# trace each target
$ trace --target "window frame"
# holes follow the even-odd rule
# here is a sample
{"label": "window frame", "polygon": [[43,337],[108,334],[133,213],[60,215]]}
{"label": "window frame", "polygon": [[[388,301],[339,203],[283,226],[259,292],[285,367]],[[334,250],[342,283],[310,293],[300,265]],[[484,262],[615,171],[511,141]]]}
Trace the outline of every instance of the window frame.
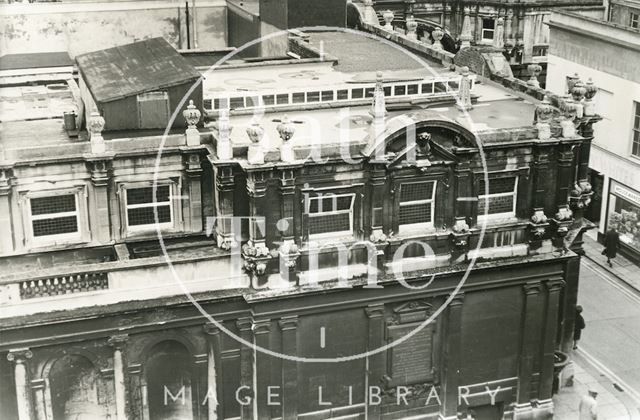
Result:
{"label": "window frame", "polygon": [[[144,234],[157,231],[158,228],[162,231],[169,231],[173,230],[178,226],[178,222],[180,215],[179,211],[180,209],[179,200],[174,199],[178,194],[178,184],[172,180],[164,180],[154,183],[159,187],[167,186],[169,189],[169,199],[165,202],[153,202],[129,205],[128,203],[127,190],[133,189],[148,188],[153,189],[154,181],[130,182],[124,182],[119,184],[119,193],[121,209],[122,231],[125,236],[130,236]],[[143,208],[164,206],[169,204],[170,214],[170,221],[156,224],[155,219],[152,223],[139,225],[129,225],[128,209]]]}
{"label": "window frame", "polygon": [[[312,241],[330,238],[343,237],[353,237],[355,234],[355,227],[354,214],[356,202],[356,192],[323,192],[323,190],[315,190],[310,193],[315,195],[314,197],[306,196],[303,202],[303,214],[306,219],[306,227],[308,240]],[[327,232],[321,233],[310,233],[310,219],[314,217],[318,217],[342,214],[349,212],[349,230]],[[348,210],[340,210],[324,211],[321,213],[310,213],[310,209],[312,200],[318,200],[327,198],[327,196],[331,196],[336,200],[341,197],[350,197],[351,199],[350,205]]]}
{"label": "window frame", "polygon": [[[53,189],[46,189],[35,191],[28,191],[21,193],[24,235],[26,248],[35,248],[74,244],[81,243],[89,241],[88,235],[89,231],[88,222],[88,216],[86,198],[87,193],[85,186],[74,186],[72,187]],[[77,230],[73,232],[58,234],[35,236],[33,229],[33,218],[31,206],[31,199],[51,197],[61,195],[73,195],[75,202],[75,212],[48,213],[45,218],[44,215],[37,215],[35,220],[42,220],[52,218],[51,216],[64,217],[63,215],[75,215]]]}
{"label": "window frame", "polygon": [[640,159],[640,102],[634,101],[633,102],[632,120],[631,139],[631,149],[630,154],[633,158]]}
{"label": "window frame", "polygon": [[[515,178],[514,187],[512,192],[490,194],[486,195],[484,189],[481,191],[479,186],[477,195],[478,199],[477,218],[478,223],[482,222],[486,220],[489,221],[498,219],[502,220],[507,219],[512,219],[516,218],[517,208],[517,199],[519,180],[519,175],[514,173],[515,174],[502,174],[498,176],[493,176],[489,173],[489,184],[492,180],[496,180],[504,178]],[[486,198],[484,197],[503,197],[506,196],[513,196],[512,210],[508,212],[497,213],[493,214],[489,213],[486,215],[479,210],[480,202]],[[486,205],[489,205],[489,199],[486,200]],[[483,181],[482,177],[479,181]]]}
{"label": "window frame", "polygon": [[640,28],[640,12],[636,13],[630,11],[630,15],[629,26],[632,28],[636,29]]}
{"label": "window frame", "polygon": [[[415,233],[415,229],[433,229],[435,225],[436,194],[438,185],[438,180],[413,180],[415,181],[404,182],[400,183],[398,194],[398,233],[400,234]],[[424,204],[425,203],[430,203],[431,207],[431,217],[429,222],[423,222],[407,224],[402,224],[400,221],[400,209],[404,204],[404,206],[420,204]],[[423,184],[425,183],[432,183],[433,185],[432,193],[430,199],[425,199],[403,202],[401,199],[401,190],[404,185],[417,184]]]}
{"label": "window frame", "polygon": [[[481,20],[482,20],[481,35],[481,40],[484,42],[492,41],[494,37],[495,30],[496,24],[496,19],[492,17],[482,17]],[[493,22],[493,28],[489,29],[490,28],[485,28],[485,21],[489,21]],[[485,32],[491,34],[491,36],[487,38],[485,35]]]}

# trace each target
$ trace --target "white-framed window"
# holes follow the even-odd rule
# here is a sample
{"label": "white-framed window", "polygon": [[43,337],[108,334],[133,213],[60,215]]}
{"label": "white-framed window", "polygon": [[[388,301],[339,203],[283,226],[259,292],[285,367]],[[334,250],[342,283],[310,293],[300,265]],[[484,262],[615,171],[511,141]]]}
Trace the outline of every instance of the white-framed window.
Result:
{"label": "white-framed window", "polygon": [[400,186],[399,211],[398,217],[399,231],[403,233],[415,232],[417,229],[432,228],[434,224],[436,181],[422,181],[418,182],[402,183]]}
{"label": "white-framed window", "polygon": [[[478,220],[481,221],[485,218],[508,218],[515,217],[517,196],[517,192],[518,176],[506,176],[502,177],[489,177],[488,196],[485,192],[485,184],[484,180],[479,181],[478,198]],[[485,209],[489,209],[485,217]]]}
{"label": "white-framed window", "polygon": [[336,194],[329,192],[325,193],[318,193],[305,199],[305,212],[307,216],[307,225],[309,237],[311,239],[326,237],[345,236],[349,236],[353,235],[354,220],[353,213],[355,197],[355,193],[344,193]]}
{"label": "white-framed window", "polygon": [[633,102],[634,110],[633,117],[632,140],[632,155],[636,157],[640,158],[640,103],[635,101]]}
{"label": "white-framed window", "polygon": [[[155,201],[154,196],[153,185],[141,184],[139,185],[131,185],[125,186],[123,190],[124,194],[125,222],[127,232],[134,232],[154,230],[158,228],[163,229],[174,227],[174,214],[173,193],[171,184],[158,184],[156,188]],[[156,225],[156,211],[157,213],[157,221],[158,225]]]}
{"label": "white-framed window", "polygon": [[640,13],[638,13],[630,12],[630,21],[629,25],[633,28],[640,28]]}
{"label": "white-framed window", "polygon": [[482,39],[485,40],[493,40],[495,28],[495,19],[493,18],[483,18],[482,21]]}
{"label": "white-framed window", "polygon": [[86,213],[85,190],[82,186],[64,189],[35,191],[25,192],[22,199],[22,206],[25,234],[25,243],[28,248],[35,247],[70,244],[88,240],[88,223]]}

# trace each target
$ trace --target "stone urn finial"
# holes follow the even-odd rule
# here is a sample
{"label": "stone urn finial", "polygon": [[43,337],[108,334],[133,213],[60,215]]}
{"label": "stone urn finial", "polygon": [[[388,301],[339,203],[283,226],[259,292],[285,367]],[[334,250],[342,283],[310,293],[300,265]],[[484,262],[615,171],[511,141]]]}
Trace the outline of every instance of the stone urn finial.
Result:
{"label": "stone urn finial", "polygon": [[394,18],[394,14],[391,10],[387,10],[382,13],[383,20],[385,21],[384,29],[388,30],[389,31],[393,31],[393,29],[392,22]]}
{"label": "stone urn finial", "polygon": [[438,27],[437,27],[432,31],[431,35],[434,40],[433,46],[435,49],[442,50],[443,48],[441,41],[444,36],[444,33],[442,29]]}
{"label": "stone urn finial", "polygon": [[409,39],[413,39],[416,40],[417,38],[417,30],[418,24],[413,15],[409,15],[409,16],[406,20],[406,24],[405,22],[407,33],[406,31],[406,35]]}
{"label": "stone urn finial", "polygon": [[549,140],[551,137],[551,132],[550,123],[552,119],[553,115],[553,107],[550,102],[548,96],[545,95],[543,101],[536,106],[535,115],[536,128],[538,129],[538,138],[541,140]]}
{"label": "stone urn finial", "polygon": [[247,159],[250,164],[264,164],[264,151],[263,147],[261,143],[264,135],[264,129],[260,126],[258,122],[253,122],[246,130],[247,134],[251,142],[248,148],[248,152]]}
{"label": "stone urn finial", "polygon": [[585,85],[585,89],[584,114],[586,116],[591,116],[595,115],[595,103],[593,100],[598,90],[597,86],[596,86],[590,77]]}
{"label": "stone urn finial", "polygon": [[187,108],[183,111],[183,115],[188,125],[188,129],[195,129],[200,120],[201,116],[201,111],[194,105],[194,101],[190,99]]}
{"label": "stone urn finial", "polygon": [[529,80],[527,82],[528,85],[536,87],[540,87],[540,84],[538,78],[542,71],[542,67],[538,64],[529,64],[527,67],[528,72],[530,76]]}
{"label": "stone urn finial", "polygon": [[290,121],[287,115],[285,115],[282,120],[277,126],[276,128],[278,132],[280,137],[284,142],[288,142],[293,136],[295,132],[295,128],[294,123]]}
{"label": "stone urn finial", "polygon": [[91,151],[93,154],[104,153],[106,149],[104,139],[101,134],[105,126],[105,119],[101,116],[99,112],[93,111],[90,116],[87,125],[87,127],[90,135]]}

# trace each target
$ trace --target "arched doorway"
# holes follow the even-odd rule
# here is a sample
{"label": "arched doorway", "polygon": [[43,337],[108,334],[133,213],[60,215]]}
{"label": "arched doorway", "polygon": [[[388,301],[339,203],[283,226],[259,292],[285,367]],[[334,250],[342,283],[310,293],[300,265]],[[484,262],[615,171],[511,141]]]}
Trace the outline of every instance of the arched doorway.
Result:
{"label": "arched doorway", "polygon": [[98,395],[98,373],[91,361],[81,355],[66,355],[54,362],[48,376],[53,416],[54,420],[82,420],[107,419],[107,414],[105,408],[99,404]]}
{"label": "arched doorway", "polygon": [[150,420],[184,420],[193,418],[193,397],[196,386],[193,379],[191,357],[185,346],[176,341],[164,341],[154,346],[150,352],[145,365],[145,374]]}

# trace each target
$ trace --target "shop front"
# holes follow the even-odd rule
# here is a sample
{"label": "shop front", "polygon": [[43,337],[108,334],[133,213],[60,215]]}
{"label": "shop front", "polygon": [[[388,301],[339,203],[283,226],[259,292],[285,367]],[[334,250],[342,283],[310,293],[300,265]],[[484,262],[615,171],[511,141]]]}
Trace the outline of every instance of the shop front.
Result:
{"label": "shop front", "polygon": [[605,230],[613,228],[620,234],[620,252],[625,256],[633,261],[637,264],[640,263],[640,192],[629,187],[612,179],[611,178],[609,188]]}

